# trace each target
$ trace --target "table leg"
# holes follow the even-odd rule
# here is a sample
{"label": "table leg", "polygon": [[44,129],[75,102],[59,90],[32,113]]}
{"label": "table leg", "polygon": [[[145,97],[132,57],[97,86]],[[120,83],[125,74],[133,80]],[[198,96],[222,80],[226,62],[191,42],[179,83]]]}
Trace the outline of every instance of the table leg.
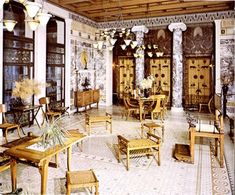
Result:
{"label": "table leg", "polygon": [[23,114],[23,112],[20,112],[20,114],[18,118],[17,117],[15,112],[13,112],[14,117],[14,121],[16,125],[17,124],[20,126],[20,130],[21,129],[23,134],[26,135],[20,123],[20,120]]}
{"label": "table leg", "polygon": [[139,118],[140,116],[140,121],[142,121],[142,113],[143,103],[140,99],[139,101],[139,116],[140,114]]}
{"label": "table leg", "polygon": [[41,128],[38,122],[36,117],[40,109],[40,107],[39,107],[36,112],[35,114],[33,110],[33,114],[32,121],[34,121],[35,120],[39,128]]}
{"label": "table leg", "polygon": [[67,168],[69,172],[71,169],[71,157],[72,151],[72,147],[71,146],[67,148]]}
{"label": "table leg", "polygon": [[221,168],[224,167],[224,135],[221,135],[220,138],[220,166]]}
{"label": "table leg", "polygon": [[11,166],[11,176],[12,188],[12,192],[15,192],[17,188],[17,164],[16,160],[12,158],[11,161],[10,168]]}
{"label": "table leg", "polygon": [[41,165],[39,165],[39,171],[41,175],[41,193],[42,195],[46,195],[47,184],[48,172],[48,167],[50,159],[47,159],[43,161]]}

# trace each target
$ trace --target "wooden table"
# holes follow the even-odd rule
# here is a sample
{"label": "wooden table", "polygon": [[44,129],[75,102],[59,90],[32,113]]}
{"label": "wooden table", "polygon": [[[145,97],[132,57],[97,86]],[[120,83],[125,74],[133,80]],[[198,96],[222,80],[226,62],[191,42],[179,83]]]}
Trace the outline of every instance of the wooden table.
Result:
{"label": "wooden table", "polygon": [[6,150],[4,153],[9,156],[11,157],[11,163],[10,165],[11,169],[12,191],[13,192],[15,192],[17,188],[17,164],[20,160],[24,159],[27,164],[27,161],[29,165],[33,165],[37,167],[38,167],[41,177],[41,194],[46,194],[47,184],[48,171],[48,167],[51,157],[52,157],[58,154],[58,153],[67,149],[67,166],[68,170],[70,170],[71,158],[72,149],[72,145],[81,141],[86,137],[85,135],[78,133],[74,131],[70,131],[70,136],[63,145],[57,145],[44,151],[36,151],[38,150],[29,149],[28,147],[36,143],[40,140],[40,138],[36,138],[25,142],[16,146]]}
{"label": "wooden table", "polygon": [[[20,121],[24,113],[30,113],[28,114],[32,113],[32,117],[28,116],[28,120],[29,126],[34,123],[32,122],[35,120],[39,128],[40,128],[40,126],[38,122],[36,117],[41,107],[40,105],[36,105],[32,106],[33,105],[29,106],[22,106],[12,107],[11,109],[13,112],[14,118],[14,122],[17,124],[19,124],[22,131],[25,136],[24,130],[23,132],[22,124],[21,126]],[[16,114],[19,113],[19,115]]]}

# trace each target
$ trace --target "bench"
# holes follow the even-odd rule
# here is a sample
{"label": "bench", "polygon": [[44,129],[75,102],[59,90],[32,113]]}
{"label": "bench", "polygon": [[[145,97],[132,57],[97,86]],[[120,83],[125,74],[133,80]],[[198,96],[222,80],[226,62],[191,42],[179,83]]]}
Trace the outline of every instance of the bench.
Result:
{"label": "bench", "polygon": [[92,116],[88,114],[85,114],[85,127],[87,132],[88,130],[88,134],[89,136],[91,132],[91,128],[92,124],[105,122],[106,124],[106,130],[108,130],[108,126],[109,126],[109,130],[111,134],[112,132],[112,115],[108,113],[106,113],[105,116]]}
{"label": "bench", "polygon": [[147,155],[148,158],[150,156],[148,155],[153,155],[155,159],[155,157],[156,153],[158,156],[158,160],[156,159],[159,166],[160,166],[160,150],[161,138],[153,134],[149,133],[147,133],[147,138],[137,139],[128,140],[122,136],[120,135],[118,135],[118,154],[117,158],[119,163],[121,159],[121,155],[124,154],[126,155],[127,163],[127,170],[129,170],[130,158],[130,157],[134,155],[134,156],[138,155],[139,156]]}

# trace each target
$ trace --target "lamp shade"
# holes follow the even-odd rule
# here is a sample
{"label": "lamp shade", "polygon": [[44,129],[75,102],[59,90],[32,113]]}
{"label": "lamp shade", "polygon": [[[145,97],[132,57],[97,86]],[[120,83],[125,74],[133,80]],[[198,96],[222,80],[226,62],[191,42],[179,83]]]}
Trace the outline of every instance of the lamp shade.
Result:
{"label": "lamp shade", "polygon": [[46,26],[50,18],[51,16],[52,18],[52,15],[47,13],[38,13],[37,16],[37,18],[42,26]]}
{"label": "lamp shade", "polygon": [[109,40],[112,46],[114,46],[115,42],[116,44],[117,39],[110,38],[112,39]]}
{"label": "lamp shade", "polygon": [[37,20],[26,20],[26,21],[28,24],[31,30],[34,31],[36,30],[40,22]]}
{"label": "lamp shade", "polygon": [[153,53],[151,52],[147,52],[148,56],[151,57],[153,56]]}
{"label": "lamp shade", "polygon": [[128,46],[129,46],[131,42],[131,40],[129,39],[124,39],[124,41],[127,47]]}
{"label": "lamp shade", "polygon": [[41,4],[34,2],[29,2],[29,1],[25,3],[25,7],[30,18],[31,16],[32,18],[36,16],[37,13],[41,7]]}
{"label": "lamp shade", "polygon": [[14,28],[17,23],[17,21],[13,20],[3,20],[4,25],[8,31],[12,32]]}
{"label": "lamp shade", "polygon": [[98,47],[98,43],[93,43],[93,46],[96,50]]}
{"label": "lamp shade", "polygon": [[133,49],[137,46],[138,42],[136,41],[132,41],[131,46],[132,50]]}
{"label": "lamp shade", "polygon": [[126,45],[124,44],[122,45],[120,45],[123,51],[124,50],[126,49]]}

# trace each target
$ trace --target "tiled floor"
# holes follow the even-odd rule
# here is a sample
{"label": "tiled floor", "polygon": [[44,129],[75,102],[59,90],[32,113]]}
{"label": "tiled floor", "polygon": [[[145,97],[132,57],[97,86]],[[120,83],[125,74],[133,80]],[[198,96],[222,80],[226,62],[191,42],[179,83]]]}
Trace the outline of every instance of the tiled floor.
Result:
{"label": "tiled floor", "polygon": [[[233,173],[234,169],[234,151],[233,144],[227,135],[228,129],[226,131],[225,152],[230,155],[225,155],[226,163],[226,168],[219,168],[218,162],[211,153],[210,146],[210,142],[206,139],[198,140],[195,149],[195,164],[190,164],[176,161],[172,156],[175,143],[188,143],[188,138],[186,117],[185,113],[174,113],[169,111],[165,123],[165,140],[161,148],[161,166],[158,166],[153,158],[139,157],[131,160],[130,170],[127,172],[124,165],[125,159],[119,164],[116,159],[116,151],[117,135],[120,134],[128,138],[133,138],[140,137],[140,122],[133,118],[128,121],[121,117],[121,108],[116,106],[107,108],[93,109],[87,112],[94,114],[102,114],[106,111],[113,114],[113,133],[111,134],[107,131],[103,125],[93,128],[92,136],[87,137],[83,144],[83,152],[76,146],[73,147],[72,166],[72,170],[94,169],[100,183],[100,195],[141,195],[188,194],[233,194],[229,180],[228,172]],[[23,188],[23,194],[40,194],[40,175],[36,168],[18,164],[18,187]],[[64,194],[65,190],[64,186],[65,182],[66,162],[66,156],[62,153],[59,158],[60,164],[60,168],[49,168],[48,185],[47,190],[48,194]],[[68,129],[79,128],[80,132],[84,132],[84,113],[66,118],[65,127]],[[0,181],[3,185],[1,191],[6,192],[11,191],[10,173],[8,169],[7,171],[0,173]],[[32,131],[40,136],[41,132],[36,126],[32,128],[25,128],[26,132]],[[89,194],[87,190],[74,191],[74,194]],[[203,114],[199,116],[207,119],[209,115]],[[162,132],[156,132],[160,137]],[[230,176],[232,183],[235,179]],[[11,134],[12,139],[15,134]]]}

